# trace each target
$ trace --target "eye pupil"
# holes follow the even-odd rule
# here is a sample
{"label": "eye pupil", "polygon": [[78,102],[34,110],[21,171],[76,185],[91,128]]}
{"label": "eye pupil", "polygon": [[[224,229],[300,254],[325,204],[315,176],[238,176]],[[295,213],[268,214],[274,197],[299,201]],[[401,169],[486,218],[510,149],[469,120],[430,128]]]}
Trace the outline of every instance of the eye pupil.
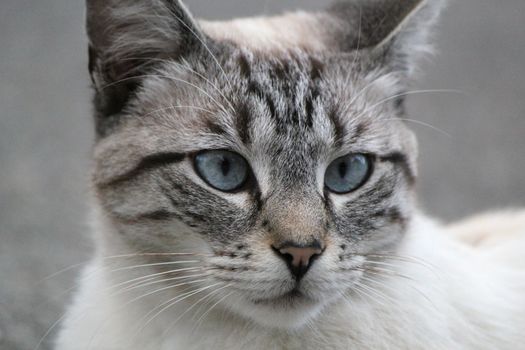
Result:
{"label": "eye pupil", "polygon": [[223,176],[227,176],[230,170],[230,163],[227,158],[223,158],[221,162],[221,171]]}
{"label": "eye pupil", "polygon": [[347,163],[345,162],[340,162],[339,165],[338,169],[339,171],[339,176],[342,178],[344,178],[347,172]]}

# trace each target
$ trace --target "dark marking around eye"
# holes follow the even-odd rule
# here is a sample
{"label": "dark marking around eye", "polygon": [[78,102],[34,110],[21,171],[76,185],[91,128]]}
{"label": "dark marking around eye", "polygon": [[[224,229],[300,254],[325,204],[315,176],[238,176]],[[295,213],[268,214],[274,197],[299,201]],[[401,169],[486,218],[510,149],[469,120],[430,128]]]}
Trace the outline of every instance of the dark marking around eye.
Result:
{"label": "dark marking around eye", "polygon": [[155,211],[149,213],[145,213],[140,215],[141,218],[153,220],[158,221],[160,221],[172,219],[177,217],[178,215],[172,212],[166,211],[168,210],[161,210],[163,209]]}
{"label": "dark marking around eye", "polygon": [[[169,183],[171,188],[168,189],[167,187],[163,186],[161,188],[164,192],[164,193],[173,191],[172,190],[172,189],[178,192],[182,195],[188,197],[192,196],[195,193],[191,191],[193,190],[187,188],[181,184],[176,182],[177,181],[170,181]],[[164,178],[171,178],[170,174],[167,172],[162,172]]]}
{"label": "dark marking around eye", "polygon": [[390,222],[398,224],[402,226],[402,227],[406,226],[406,221],[407,223],[408,218],[404,216],[399,208],[394,206],[389,208],[383,209],[377,211],[372,214],[375,217],[383,217],[389,220]]}
{"label": "dark marking around eye", "polygon": [[257,184],[256,185],[257,187],[255,188],[251,195],[254,202],[255,203],[256,211],[258,214],[260,212],[264,204],[262,199],[260,190]]}
{"label": "dark marking around eye", "polygon": [[416,179],[415,175],[410,167],[407,156],[400,152],[393,152],[393,153],[378,157],[380,160],[394,163],[396,165],[400,166],[403,172],[406,177],[409,184],[412,185],[415,183]]}
{"label": "dark marking around eye", "polygon": [[386,215],[390,220],[392,222],[397,223],[403,226],[404,226],[407,220],[407,219],[401,212],[399,208],[395,207],[390,208],[386,210]]}
{"label": "dark marking around eye", "polygon": [[141,159],[137,165],[133,168],[127,172],[116,177],[99,186],[110,186],[115,185],[122,182],[128,181],[138,176],[144,172],[149,170],[168,165],[180,162],[185,159],[186,154],[178,153],[167,152],[165,153],[159,153],[147,156]]}
{"label": "dark marking around eye", "polygon": [[377,180],[375,185],[362,193],[353,201],[348,203],[347,206],[352,209],[356,205],[378,206],[385,200],[389,198],[393,195],[394,191],[394,184],[395,180],[389,176],[383,176]]}
{"label": "dark marking around eye", "polygon": [[[200,214],[194,212],[190,210],[184,210],[184,215],[176,214],[173,217],[181,221],[185,224],[191,227],[196,227],[196,222],[203,223],[208,223],[208,218]],[[171,190],[165,186],[161,185],[160,188],[165,197],[168,199],[174,208],[179,208],[185,206],[177,200],[174,196]]]}
{"label": "dark marking around eye", "polygon": [[132,216],[128,216],[112,213],[111,217],[121,222],[127,224],[136,224],[144,220],[161,221],[165,221],[175,219],[182,220],[182,217],[178,214],[174,212],[169,211],[162,209],[155,211],[142,213]]}
{"label": "dark marking around eye", "polygon": [[203,222],[204,223],[208,222],[208,218],[203,215],[196,213],[192,211],[187,210],[183,213],[187,216],[190,217],[195,220],[199,222]]}

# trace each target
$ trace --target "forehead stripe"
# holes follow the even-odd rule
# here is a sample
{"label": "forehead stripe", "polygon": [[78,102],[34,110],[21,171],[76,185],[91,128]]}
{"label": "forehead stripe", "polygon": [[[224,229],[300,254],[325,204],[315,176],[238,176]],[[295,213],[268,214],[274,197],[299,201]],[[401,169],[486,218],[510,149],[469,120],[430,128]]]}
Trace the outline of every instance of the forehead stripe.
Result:
{"label": "forehead stripe", "polygon": [[169,153],[163,152],[165,153],[160,153],[149,155],[143,158],[132,168],[124,173],[110,179],[102,183],[97,184],[98,187],[106,187],[118,184],[119,183],[128,181],[140,175],[146,171],[157,168],[163,166],[172,164],[180,162],[184,160],[187,154],[168,152]]}

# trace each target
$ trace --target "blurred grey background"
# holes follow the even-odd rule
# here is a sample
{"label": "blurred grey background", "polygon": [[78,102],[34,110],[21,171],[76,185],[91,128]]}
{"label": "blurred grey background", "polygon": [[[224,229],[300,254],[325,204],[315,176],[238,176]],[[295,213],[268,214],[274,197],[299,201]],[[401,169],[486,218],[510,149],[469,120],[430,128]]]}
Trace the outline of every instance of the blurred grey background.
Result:
{"label": "blurred grey background", "polygon": [[[58,0],[35,1],[25,0],[2,0],[0,4],[0,349],[33,349],[39,340],[62,314],[78,269],[73,269],[42,281],[47,276],[88,258],[91,250],[86,214],[87,208],[90,149],[93,139],[84,20],[84,1]],[[525,205],[525,0],[457,0],[451,2],[437,31],[438,56],[424,64],[420,78],[413,86],[417,89],[459,89],[465,94],[435,93],[413,95],[409,99],[410,117],[432,125],[445,133],[424,125],[412,124],[420,139],[420,198],[426,211],[446,221],[488,209]],[[329,2],[310,0],[186,0],[187,4],[197,16],[211,19],[276,12],[297,8],[320,8]],[[53,331],[39,349],[49,349]]]}

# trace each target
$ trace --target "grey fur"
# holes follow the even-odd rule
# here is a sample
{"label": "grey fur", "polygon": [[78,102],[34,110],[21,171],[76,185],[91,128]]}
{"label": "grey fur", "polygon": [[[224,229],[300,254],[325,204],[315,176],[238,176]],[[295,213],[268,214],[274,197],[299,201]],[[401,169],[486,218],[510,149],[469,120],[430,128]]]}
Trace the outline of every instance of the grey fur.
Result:
{"label": "grey fur", "polygon": [[[114,1],[88,1],[88,25],[94,61],[91,68],[95,83],[99,140],[96,144],[94,182],[99,203],[117,231],[132,246],[141,251],[170,251],[189,235],[204,240],[216,257],[228,256],[229,260],[222,259],[216,278],[231,278],[241,269],[249,271],[268,268],[257,266],[262,254],[273,254],[268,244],[264,252],[254,248],[266,240],[277,243],[291,240],[306,244],[312,240],[328,240],[340,247],[338,263],[343,264],[354,253],[392,251],[402,238],[413,208],[413,183],[416,176],[416,150],[413,135],[398,119],[404,112],[399,99],[406,87],[406,77],[412,66],[412,50],[420,51],[430,20],[436,16],[438,1],[396,1],[390,17],[383,9],[394,1],[351,1],[340,3],[325,12],[334,21],[326,24],[327,32],[334,35],[326,52],[314,52],[298,47],[271,53],[247,49],[229,41],[213,41],[201,31],[178,1],[132,2]],[[192,171],[192,154],[203,149],[227,149],[240,153],[252,165],[253,177],[248,190],[239,194],[224,194],[210,188]],[[348,195],[333,195],[323,189],[323,172],[332,160],[349,153],[367,153],[374,161],[374,172],[364,186]],[[304,293],[318,299],[320,291],[336,287],[325,280],[306,280]],[[254,298],[270,292],[252,289],[264,276],[251,272],[251,284],[241,286]],[[325,278],[343,282],[336,288],[349,288],[347,278],[337,273]],[[116,7],[117,17],[108,17],[99,7]],[[131,67],[123,62],[132,55],[138,57]],[[133,86],[121,85],[120,76],[133,81]],[[285,291],[292,282],[286,281],[279,286]]]}

